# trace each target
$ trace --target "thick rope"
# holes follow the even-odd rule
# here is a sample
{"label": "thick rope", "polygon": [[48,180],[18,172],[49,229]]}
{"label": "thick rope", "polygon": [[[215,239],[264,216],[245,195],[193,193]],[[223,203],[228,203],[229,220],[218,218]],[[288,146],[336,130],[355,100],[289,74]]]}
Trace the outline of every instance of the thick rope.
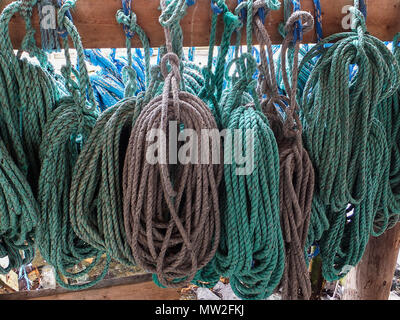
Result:
{"label": "thick rope", "polygon": [[[300,69],[307,65],[314,57],[321,55],[310,75],[303,92],[301,113],[304,130],[303,136],[306,148],[309,153],[316,171],[316,202],[313,206],[319,213],[325,212],[330,225],[328,230],[321,237],[321,252],[323,260],[323,276],[330,281],[338,279],[359,262],[372,229],[372,222],[377,212],[382,194],[381,187],[386,184],[382,180],[388,168],[388,151],[384,129],[381,124],[375,117],[379,103],[393,94],[399,85],[399,66],[393,55],[383,43],[366,32],[364,17],[358,9],[356,0],[356,7],[351,9],[355,17],[355,29],[351,32],[337,34],[327,38],[311,49],[302,62]],[[357,73],[350,79],[349,64],[357,65]],[[325,43],[334,43],[329,47],[325,47]],[[309,239],[308,243],[320,239]]]}
{"label": "thick rope", "polygon": [[[372,232],[373,236],[379,236],[384,233],[387,229],[394,227],[399,220],[400,214],[400,151],[399,147],[400,129],[400,113],[399,100],[400,94],[398,90],[393,96],[387,99],[383,100],[377,109],[376,116],[385,128],[387,143],[391,155],[390,158],[390,165],[389,169],[385,174],[385,179],[382,198],[380,206],[374,220],[374,226]],[[399,44],[400,34],[397,34],[393,41],[393,53],[396,58],[398,63],[400,63],[400,51]]]}
{"label": "thick rope", "polygon": [[[164,0],[161,3],[162,13],[159,20],[165,31],[167,52],[161,60],[161,72],[165,79],[163,94],[150,101],[140,114],[132,131],[125,160],[124,175],[124,211],[126,232],[136,263],[146,270],[155,274],[157,282],[163,286],[178,287],[190,283],[199,269],[203,268],[213,257],[218,246],[220,229],[217,190],[222,171],[220,165],[213,165],[211,161],[213,155],[212,142],[201,143],[201,129],[216,129],[216,124],[211,112],[201,100],[192,94],[178,90],[181,82],[180,63],[178,56],[172,52],[171,31],[178,24],[186,5],[184,1],[171,1],[168,6]],[[169,136],[162,142],[158,141],[158,157],[166,161],[149,162],[146,156],[151,145],[145,140],[151,129],[161,129],[161,132],[168,133],[171,121],[177,121],[179,129],[181,125],[186,129],[194,129],[197,133],[197,143],[199,155],[201,145],[202,152],[209,151],[208,164],[193,163],[183,164],[178,161],[177,165],[168,165],[167,158],[169,151]],[[168,61],[171,68],[168,72]]]}
{"label": "thick rope", "polygon": [[[141,93],[138,98],[132,96],[136,91],[136,74],[132,66],[131,46],[127,45],[128,61],[127,72],[129,77],[126,93],[127,97],[109,109],[102,113],[91,133],[76,163],[70,195],[70,216],[72,227],[79,237],[100,251],[107,252],[111,257],[124,264],[131,266],[135,264],[124,227],[122,185],[122,169],[130,133],[134,123],[143,105],[147,103],[154,87],[154,83],[150,83],[145,93]],[[139,35],[145,49],[146,76],[150,74],[149,68],[150,50],[147,37],[141,28],[136,23],[136,18],[133,12],[126,14],[120,9],[117,14],[117,20],[126,26],[125,31],[130,45],[131,38],[127,36],[135,33]]]}
{"label": "thick rope", "polygon": [[[247,32],[248,52],[232,60],[228,65],[224,73],[229,87],[224,92],[219,106],[221,118],[221,127],[231,133],[240,131],[242,135],[241,141],[225,141],[224,148],[224,158],[233,160],[224,164],[224,183],[222,191],[221,214],[221,239],[213,267],[218,275],[230,278],[230,282],[235,294],[244,299],[264,299],[273,293],[280,281],[284,267],[284,247],[279,218],[279,161],[277,144],[267,119],[261,111],[259,99],[255,90],[256,82],[252,77],[256,70],[256,62],[251,54],[252,50],[252,13],[247,18]],[[241,175],[236,170],[241,167],[235,157],[238,153],[251,154],[253,163],[251,167],[252,171]],[[249,1],[236,8],[235,12],[239,12],[243,7],[249,12],[253,12],[253,1]],[[235,70],[231,70],[231,66],[235,66]]]}
{"label": "thick rope", "polygon": [[[77,51],[79,72],[75,71],[71,64],[67,37],[63,38],[63,43],[67,64],[62,69],[62,73],[65,79],[66,86],[71,95],[62,99],[57,107],[52,113],[46,125],[44,138],[41,145],[40,154],[42,165],[39,181],[40,218],[36,234],[36,240],[40,251],[44,259],[55,267],[57,282],[62,286],[72,290],[88,288],[102,279],[106,274],[110,260],[110,256],[107,256],[103,272],[97,279],[83,284],[76,285],[64,283],[60,274],[68,278],[76,279],[88,273],[100,262],[103,252],[96,249],[81,240],[74,232],[70,223],[69,211],[71,205],[69,196],[74,166],[81,150],[96,122],[96,114],[93,93],[89,81],[86,67],[84,61],[84,54],[79,35],[71,20],[65,17],[65,12],[74,7],[75,1],[70,0],[65,2],[58,13],[58,26],[64,28],[72,40]],[[75,273],[71,268],[88,258],[95,258],[84,270]],[[71,73],[75,74],[77,82],[71,80]],[[85,94],[88,93],[90,103],[88,105]]]}
{"label": "thick rope", "polygon": [[[296,101],[297,79],[297,70],[300,44],[299,40],[295,43],[293,69],[291,74],[292,82],[290,86],[286,70],[286,59],[288,48],[294,37],[295,24],[299,18],[303,21],[303,33],[311,30],[313,26],[313,19],[311,15],[305,12],[297,11],[289,17],[285,27],[286,35],[281,51],[281,63],[283,80],[288,97],[279,94],[273,62],[271,40],[259,17],[255,16],[256,34],[260,43],[260,53],[265,58],[261,60],[261,73],[265,83],[261,82],[261,91],[267,94],[267,99],[263,101],[262,106],[265,113],[268,117],[275,134],[279,149],[280,157],[280,200],[281,222],[285,247],[285,270],[281,281],[282,299],[309,299],[311,295],[311,284],[309,279],[308,268],[304,253],[308,231],[314,187],[314,171],[307,151],[303,148],[301,135],[302,131],[301,123],[297,114],[299,107]],[[272,62],[269,67],[265,50],[267,45],[268,61]],[[279,113],[278,108],[284,111],[284,117]]]}
{"label": "thick rope", "polygon": [[[7,6],[3,11],[0,17],[0,126],[1,152],[3,160],[1,166],[2,191],[1,202],[2,212],[0,222],[0,245],[1,256],[8,256],[10,262],[7,268],[0,270],[6,272],[12,268],[17,268],[23,263],[29,263],[33,256],[33,245],[34,231],[39,213],[39,208],[35,198],[38,192],[37,186],[40,168],[39,149],[48,115],[54,109],[57,98],[57,92],[53,84],[51,71],[44,54],[37,48],[33,37],[34,33],[31,22],[32,6],[37,2],[17,1]],[[26,23],[26,34],[21,44],[21,49],[15,57],[9,34],[9,23],[11,19],[18,11]],[[20,57],[22,51],[27,51],[32,57],[36,57],[42,65],[35,65]]]}

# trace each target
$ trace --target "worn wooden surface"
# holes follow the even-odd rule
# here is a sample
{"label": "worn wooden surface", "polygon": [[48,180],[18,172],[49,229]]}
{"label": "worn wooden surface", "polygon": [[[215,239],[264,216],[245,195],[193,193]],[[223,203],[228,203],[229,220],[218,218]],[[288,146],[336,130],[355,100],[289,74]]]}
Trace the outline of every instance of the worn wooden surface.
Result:
{"label": "worn wooden surface", "polygon": [[397,226],[389,230],[380,237],[377,238],[371,237],[369,241],[364,255],[361,261],[356,268],[353,268],[347,276],[343,300],[386,300],[389,298],[392,281],[397,261],[400,245],[400,222]]}
{"label": "worn wooden surface", "polygon": [[[85,48],[118,48],[125,47],[125,40],[122,28],[116,21],[115,16],[117,10],[121,8],[121,0],[80,0],[72,14]],[[385,41],[390,41],[400,29],[400,0],[366,0],[368,11],[367,25],[370,33]],[[210,30],[211,12],[209,0],[197,0],[195,5],[189,7],[188,12],[181,24],[184,32],[184,46],[208,46]],[[134,0],[133,9],[136,14],[139,25],[143,27],[150,39],[151,47],[158,47],[164,43],[164,34],[158,22],[160,11],[158,10],[159,0]],[[344,31],[341,23],[347,14],[342,12],[344,6],[353,4],[353,0],[321,0],[324,36]],[[282,39],[278,32],[278,25],[283,19],[283,9],[272,13],[266,23],[272,39],[274,43],[281,43]],[[23,23],[18,15],[12,19],[10,30],[15,48],[19,46],[25,33]],[[301,0],[302,9],[314,13],[313,0]],[[304,42],[314,42],[316,38],[313,31],[305,36]],[[228,6],[232,9],[237,5],[237,0],[227,0]],[[3,0],[0,5],[0,9],[12,1],[10,0]],[[35,9],[34,18],[34,25],[38,28],[37,13]],[[133,46],[140,46],[136,36],[133,42]],[[221,22],[218,31],[218,40],[221,34]]]}
{"label": "worn wooden surface", "polygon": [[32,291],[27,291],[9,294],[0,295],[0,300],[179,300],[179,289],[163,289],[156,286],[151,280],[151,274],[139,274],[133,276],[122,278],[104,280],[88,290],[76,291],[71,291],[61,288]]}

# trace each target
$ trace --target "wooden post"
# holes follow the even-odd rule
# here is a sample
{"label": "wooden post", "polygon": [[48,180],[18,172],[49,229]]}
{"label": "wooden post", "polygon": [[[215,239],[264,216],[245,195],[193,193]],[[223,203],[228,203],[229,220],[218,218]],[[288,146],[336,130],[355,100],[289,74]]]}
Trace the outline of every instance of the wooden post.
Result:
{"label": "wooden post", "polygon": [[[125,37],[121,26],[116,22],[115,15],[117,10],[121,8],[121,0],[79,0],[72,14],[74,21],[80,33],[84,48],[125,48]],[[396,33],[400,30],[400,0],[366,0],[368,11],[367,26],[370,33],[383,41],[391,41]],[[188,47],[195,46],[208,46],[209,42],[210,28],[212,12],[210,6],[210,0],[197,0],[195,5],[188,8],[187,14],[181,23],[183,30],[184,46]],[[159,23],[159,6],[160,0],[134,0],[133,9],[137,16],[137,22],[145,31],[150,39],[150,46],[159,47],[165,43],[164,33]],[[355,0],[321,0],[323,31],[325,37],[339,32],[348,31],[343,29],[343,21],[348,22],[349,13],[345,11],[347,6],[352,6]],[[278,31],[279,23],[283,21],[283,7],[278,11],[273,11],[265,22],[273,43],[282,43],[282,38]],[[21,18],[17,16],[12,19],[10,28],[11,36],[15,48],[18,48],[25,34],[25,27]],[[313,0],[301,0],[302,10],[314,13],[314,7]],[[305,43],[315,42],[316,38],[315,32],[308,32],[303,39]],[[34,10],[33,26],[38,30],[38,19],[37,10]],[[232,11],[237,4],[237,0],[226,0],[227,4]],[[132,42],[132,46],[140,46],[139,40],[135,36]],[[0,5],[1,9],[13,0],[3,0]],[[220,22],[216,39],[220,39],[222,30]],[[40,32],[36,32],[36,38],[38,42]],[[243,43],[246,37],[242,37]]]}
{"label": "wooden post", "polygon": [[395,227],[387,231],[381,236],[377,238],[371,237],[369,241],[363,257],[361,261],[346,277],[346,283],[344,291],[343,300],[387,300],[390,294],[390,290],[395,269],[400,246],[400,222]]}

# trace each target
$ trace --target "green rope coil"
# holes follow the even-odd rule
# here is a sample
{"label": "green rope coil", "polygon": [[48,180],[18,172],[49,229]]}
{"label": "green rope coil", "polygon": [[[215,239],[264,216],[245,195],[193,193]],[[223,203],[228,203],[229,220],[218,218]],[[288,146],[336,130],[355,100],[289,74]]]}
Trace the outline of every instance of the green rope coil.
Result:
{"label": "green rope coil", "polygon": [[[224,175],[226,195],[222,204],[221,215],[221,239],[219,248],[216,254],[215,267],[217,273],[230,278],[232,288],[239,297],[246,299],[263,299],[271,295],[280,281],[284,266],[284,249],[279,217],[279,159],[276,141],[267,119],[261,111],[258,98],[255,92],[255,81],[251,78],[257,68],[254,59],[250,54],[245,53],[240,58],[233,60],[230,64],[236,63],[240,77],[231,80],[231,87],[224,92],[220,106],[220,111],[223,128],[229,130],[240,130],[245,137],[248,129],[254,134],[254,171],[248,175],[237,175],[236,170],[238,166],[235,160],[230,164],[224,164]],[[224,148],[225,159],[228,155],[234,158],[239,144],[225,143]],[[247,142],[243,141],[240,147],[243,153],[251,151]]]}
{"label": "green rope coil", "polygon": [[[39,150],[45,124],[49,114],[54,108],[59,95],[52,81],[53,74],[46,57],[35,45],[34,32],[31,22],[32,6],[37,2],[17,1],[7,6],[3,11],[0,17],[0,138],[0,146],[2,158],[1,169],[1,201],[0,205],[2,209],[0,220],[0,256],[9,258],[9,266],[0,270],[6,274],[11,268],[17,268],[31,260],[34,254],[33,239],[39,213],[39,208],[35,197],[38,191],[37,185],[40,167]],[[9,34],[9,23],[12,17],[19,12],[23,18],[26,26],[26,34],[22,42],[20,51],[15,57]],[[26,59],[21,57],[22,51],[26,51],[40,62],[41,66],[31,63]]]}
{"label": "green rope coil", "polygon": [[[136,73],[132,67],[131,46],[131,40],[127,37],[128,66],[129,90],[125,91],[126,98],[101,114],[82,150],[75,166],[75,171],[73,175],[70,196],[70,217],[72,226],[78,236],[100,251],[107,252],[111,257],[124,264],[130,266],[135,265],[134,259],[125,232],[123,212],[122,179],[122,169],[130,133],[142,107],[148,102],[156,85],[154,81],[149,82],[150,72],[150,51],[146,34],[136,23],[135,14],[131,13],[130,17],[125,16],[121,9],[117,14],[117,21],[128,26],[129,30],[138,34],[145,50],[146,82],[146,93],[140,93],[139,97],[131,97],[136,91]],[[158,79],[155,75],[152,79]]]}
{"label": "green rope coil", "polygon": [[[69,53],[68,38],[63,40],[67,64],[62,69],[62,73],[65,79],[66,86],[72,95],[61,99],[57,108],[51,113],[50,118],[46,125],[44,137],[40,149],[40,157],[42,164],[39,181],[40,218],[36,234],[36,241],[43,258],[55,267],[57,280],[60,285],[69,289],[84,289],[93,285],[104,277],[111,257],[107,256],[103,272],[98,278],[90,282],[78,285],[65,284],[60,275],[74,279],[86,274],[98,264],[104,252],[95,249],[79,238],[74,232],[70,222],[69,212],[71,203],[69,196],[74,166],[81,150],[95,124],[97,118],[92,88],[91,88],[84,60],[84,53],[78,33],[72,22],[65,17],[65,11],[74,7],[75,1],[65,1],[58,13],[58,25],[65,28],[72,40],[77,51],[79,72],[75,71],[72,66]],[[87,258],[95,258],[93,262],[82,271],[75,273],[70,269]],[[71,73],[75,74],[77,82],[71,80]],[[86,92],[88,93],[90,104],[86,102]]]}
{"label": "green rope coil", "polygon": [[[318,218],[311,223],[312,237],[321,236],[321,231],[327,227],[327,222],[323,215],[324,211],[329,222],[329,228],[321,237],[321,252],[323,259],[323,275],[328,280],[335,280],[341,277],[360,260],[373,226],[372,222],[378,210],[381,198],[384,206],[386,191],[381,187],[388,185],[382,180],[388,169],[387,163],[381,162],[389,159],[384,129],[375,116],[382,101],[393,95],[399,85],[399,66],[393,55],[383,43],[366,32],[365,20],[361,12],[354,6],[351,10],[356,17],[355,29],[351,32],[337,34],[327,38],[310,50],[302,61],[300,69],[310,64],[314,57],[321,55],[312,70],[302,94],[301,113],[304,130],[303,139],[316,171],[316,192],[313,208],[323,225],[318,226]],[[357,65],[357,73],[350,82],[349,64]],[[308,243],[320,239],[309,237]],[[325,43],[334,43],[326,48]]]}

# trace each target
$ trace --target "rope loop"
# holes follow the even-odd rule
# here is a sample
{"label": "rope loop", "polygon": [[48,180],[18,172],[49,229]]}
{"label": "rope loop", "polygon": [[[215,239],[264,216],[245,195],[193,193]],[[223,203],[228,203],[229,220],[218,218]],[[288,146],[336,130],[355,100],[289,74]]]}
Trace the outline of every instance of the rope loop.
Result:
{"label": "rope loop", "polygon": [[60,37],[64,39],[68,37],[68,32],[64,26],[63,19],[68,18],[72,23],[73,19],[69,9],[73,9],[76,1],[71,0],[71,2],[68,0],[57,0],[57,4],[60,9],[59,10],[57,15],[58,23],[57,33],[61,36]]}
{"label": "rope loop", "polygon": [[353,22],[352,27],[353,31],[356,31],[360,34],[358,35],[366,34],[367,32],[366,20],[365,17],[361,11],[356,7],[350,7],[349,10],[353,15]]}
{"label": "rope loop", "polygon": [[285,26],[285,30],[287,34],[291,33],[288,36],[288,40],[292,41],[292,40],[296,42],[301,40],[301,38],[295,38],[295,31],[297,27],[298,22],[300,19],[302,26],[302,30],[303,34],[308,32],[313,29],[314,24],[314,20],[313,16],[309,13],[305,11],[295,11],[289,18],[286,23]]}
{"label": "rope loop", "polygon": [[[131,39],[134,37],[137,26],[137,18],[136,14],[132,11],[125,11],[127,10],[124,6],[124,8],[117,11],[116,15],[116,19],[119,24],[122,24],[127,38]],[[127,1],[123,1],[124,4]]]}
{"label": "rope loop", "polygon": [[[177,83],[180,83],[181,79],[180,64],[180,60],[178,56],[174,53],[173,52],[169,52],[164,55],[161,60],[160,67],[161,73],[165,80],[171,74],[176,79]],[[171,68],[171,71],[168,70],[168,64]]]}
{"label": "rope loop", "polygon": [[187,6],[187,4],[185,0],[171,0],[168,4],[164,3],[167,7],[162,8],[162,12],[159,18],[160,25],[164,28],[169,28],[182,19],[186,12]]}
{"label": "rope loop", "polygon": [[220,15],[218,14],[229,12],[229,8],[227,6],[225,2],[225,0],[211,0],[211,8],[214,14]]}

